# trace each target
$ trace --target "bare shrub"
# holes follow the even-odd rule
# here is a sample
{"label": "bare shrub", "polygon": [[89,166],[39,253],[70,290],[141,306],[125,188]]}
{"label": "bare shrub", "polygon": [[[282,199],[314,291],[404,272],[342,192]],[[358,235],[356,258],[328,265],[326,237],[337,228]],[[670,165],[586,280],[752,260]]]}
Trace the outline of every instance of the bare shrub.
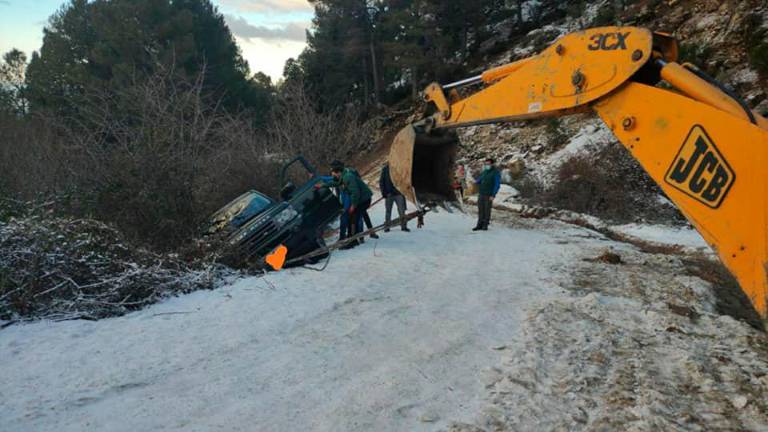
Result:
{"label": "bare shrub", "polygon": [[325,168],[333,159],[344,159],[357,151],[363,150],[370,144],[373,134],[373,126],[371,122],[365,123],[359,120],[360,110],[352,105],[344,106],[330,112],[319,112],[316,108],[316,104],[307,93],[302,83],[291,83],[282,89],[273,110],[269,128],[269,140],[271,148],[288,156],[300,154]]}
{"label": "bare shrub", "polygon": [[551,118],[546,121],[546,132],[550,135],[549,145],[555,148],[559,148],[569,142],[569,138],[566,134],[562,129],[561,124],[559,119],[555,118]]}
{"label": "bare shrub", "polygon": [[537,178],[530,175],[524,175],[522,178],[513,180],[512,185],[519,193],[521,198],[526,199],[539,199],[540,195],[545,191],[545,187],[542,181]]}
{"label": "bare shrub", "polygon": [[18,199],[31,199],[38,195],[52,192],[60,187],[63,180],[65,163],[63,157],[64,150],[54,130],[50,127],[50,123],[45,116],[35,115],[24,118],[14,115],[8,115],[0,114],[0,193]]}
{"label": "bare shrub", "polygon": [[606,148],[597,154],[586,154],[576,155],[562,164],[558,171],[556,181],[553,186],[534,198],[537,204],[565,209],[581,213],[591,214],[617,222],[632,222],[640,220],[657,221],[674,221],[681,222],[685,219],[675,208],[663,205],[658,201],[662,191],[646,173],[639,164],[622,146],[615,144]]}
{"label": "bare shrub", "polygon": [[103,223],[92,220],[52,216],[44,207],[36,210],[24,205],[25,213],[7,222],[0,222],[0,320],[20,320],[40,318],[61,319],[85,318],[94,319],[123,314],[155,302],[170,295],[213,287],[223,271],[217,265],[198,265],[193,267],[172,256],[152,253],[126,241],[118,231]]}
{"label": "bare shrub", "polygon": [[703,254],[695,256],[686,257],[682,260],[688,275],[699,277],[712,285],[716,301],[715,305],[719,313],[728,315],[738,320],[744,321],[756,329],[764,330],[762,321],[746,295],[740,288],[738,282],[721,262]]}
{"label": "bare shrub", "polygon": [[58,119],[57,129],[67,144],[66,164],[69,181],[78,192],[67,210],[114,223],[130,236],[164,249],[172,248],[195,236],[200,222],[218,207],[245,190],[255,187],[270,192],[276,189],[273,179],[274,165],[267,161],[265,141],[245,115],[232,115],[222,110],[216,102],[202,97],[202,75],[190,83],[169,70],[158,74],[119,92],[91,92],[75,118]]}

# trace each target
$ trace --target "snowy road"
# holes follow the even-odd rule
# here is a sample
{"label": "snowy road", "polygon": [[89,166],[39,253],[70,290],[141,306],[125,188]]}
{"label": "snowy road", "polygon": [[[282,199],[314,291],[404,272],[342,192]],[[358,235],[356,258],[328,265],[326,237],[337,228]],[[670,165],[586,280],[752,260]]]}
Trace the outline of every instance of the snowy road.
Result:
{"label": "snowy road", "polygon": [[543,301],[563,294],[558,284],[562,262],[581,258],[585,244],[597,242],[581,230],[560,225],[540,231],[494,227],[489,233],[471,234],[472,218],[444,213],[429,216],[427,228],[407,234],[396,230],[353,250],[336,253],[324,273],[299,268],[261,278],[248,278],[214,291],[193,293],[123,317],[95,322],[84,321],[19,325],[0,331],[0,431],[148,431],[157,430],[288,431],[435,430],[478,411],[483,393],[483,374],[499,362],[498,346],[517,340],[526,312]]}

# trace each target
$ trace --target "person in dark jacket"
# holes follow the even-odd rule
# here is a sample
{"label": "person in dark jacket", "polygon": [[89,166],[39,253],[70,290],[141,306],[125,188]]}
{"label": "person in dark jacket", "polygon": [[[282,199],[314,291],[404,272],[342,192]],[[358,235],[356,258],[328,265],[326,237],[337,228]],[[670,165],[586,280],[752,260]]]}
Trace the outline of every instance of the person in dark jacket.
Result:
{"label": "person in dark jacket", "polygon": [[[339,161],[334,161],[331,165],[331,173],[335,180],[327,185],[334,187],[339,187],[341,191],[345,192],[349,195],[350,203],[348,211],[352,228],[352,234],[358,234],[363,232],[363,222],[367,215],[367,211],[371,204],[372,193],[370,189],[355,170],[345,166]],[[371,233],[371,238],[378,238],[378,235]]]}
{"label": "person in dark jacket", "polygon": [[392,207],[396,204],[400,221],[401,230],[406,232],[410,231],[407,226],[407,222],[405,218],[406,203],[405,198],[399,190],[394,185],[390,176],[389,165],[387,162],[382,169],[379,182],[380,189],[383,197],[385,197],[385,204],[386,208],[385,213],[385,223],[386,225],[385,232],[389,232],[390,230]]}
{"label": "person in dark jacket", "polygon": [[500,171],[495,167],[493,158],[489,158],[485,160],[483,170],[479,177],[474,182],[479,185],[478,208],[478,221],[476,226],[472,231],[487,230],[490,222],[492,206],[493,200],[500,189],[501,177]]}
{"label": "person in dark jacket", "polygon": [[[339,235],[339,240],[343,240],[352,235],[349,215],[350,199],[349,194],[339,188],[334,188],[343,210],[340,216]],[[330,175],[320,177],[327,185],[334,181],[334,177]]]}
{"label": "person in dark jacket", "polygon": [[[370,216],[368,212],[368,208],[370,208],[370,201],[368,207],[361,213],[362,221],[359,225],[362,229],[364,223],[366,228],[370,230],[373,226]],[[367,186],[358,172],[351,168],[350,169],[360,180],[367,189]],[[379,237],[375,232],[370,234],[370,237],[374,239],[378,239]],[[361,238],[361,242],[363,241]]]}

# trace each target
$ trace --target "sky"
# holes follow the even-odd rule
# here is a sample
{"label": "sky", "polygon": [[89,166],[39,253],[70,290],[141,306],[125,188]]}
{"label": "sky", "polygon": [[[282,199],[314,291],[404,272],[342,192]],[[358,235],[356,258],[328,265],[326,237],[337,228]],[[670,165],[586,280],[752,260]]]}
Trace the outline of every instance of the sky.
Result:
{"label": "sky", "polygon": [[[285,61],[289,58],[298,56],[305,47],[305,29],[309,27],[313,14],[312,6],[305,0],[212,0],[224,17],[253,73],[263,71],[275,81],[281,77]],[[4,53],[13,48],[17,48],[30,55],[32,51],[38,50],[42,44],[43,29],[49,16],[69,0],[0,0],[0,53]]]}

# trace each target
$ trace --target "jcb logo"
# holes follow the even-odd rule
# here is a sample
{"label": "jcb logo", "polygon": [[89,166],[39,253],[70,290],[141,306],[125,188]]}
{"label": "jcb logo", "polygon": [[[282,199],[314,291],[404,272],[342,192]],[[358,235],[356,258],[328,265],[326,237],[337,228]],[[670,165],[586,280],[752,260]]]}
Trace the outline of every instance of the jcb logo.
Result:
{"label": "jcb logo", "polygon": [[605,50],[610,51],[619,49],[623,50],[627,50],[626,41],[631,32],[620,33],[619,31],[614,33],[598,33],[590,37],[591,44],[587,48],[592,51],[601,50]]}
{"label": "jcb logo", "polygon": [[665,180],[670,185],[712,208],[718,208],[722,203],[735,180],[735,174],[715,145],[701,126],[696,125],[691,130],[677,156],[668,170]]}

